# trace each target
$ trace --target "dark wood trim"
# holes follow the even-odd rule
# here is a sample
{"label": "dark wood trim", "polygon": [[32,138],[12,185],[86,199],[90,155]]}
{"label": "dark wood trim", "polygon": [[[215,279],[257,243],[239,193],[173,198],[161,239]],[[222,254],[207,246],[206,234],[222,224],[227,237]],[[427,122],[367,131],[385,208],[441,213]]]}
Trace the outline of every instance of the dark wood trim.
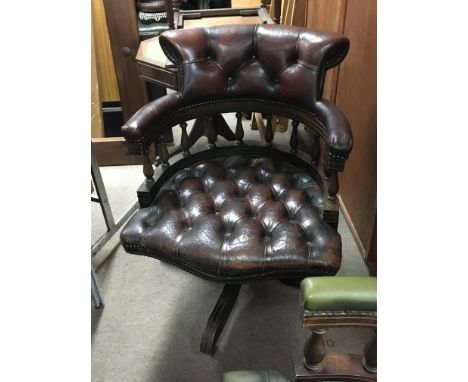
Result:
{"label": "dark wood trim", "polygon": [[308,329],[315,328],[326,328],[347,327],[376,328],[377,324],[377,315],[367,314],[360,314],[353,312],[343,312],[343,314],[337,314],[339,313],[321,315],[317,314],[309,314],[306,312],[303,316],[303,327]]}
{"label": "dark wood trim", "polygon": [[[91,140],[94,152],[99,166],[135,165],[143,165],[143,160],[141,154],[133,154],[129,153],[128,145],[123,137],[112,137],[110,138],[93,138]],[[154,163],[155,157],[154,148],[150,148],[150,158]]]}
{"label": "dark wood trim", "polygon": [[370,272],[371,276],[377,276],[377,212],[376,210],[374,221],[373,231],[372,233],[371,240],[367,257],[366,256],[367,263],[370,269]]}
{"label": "dark wood trim", "polygon": [[177,90],[178,86],[178,74],[177,70],[173,69],[168,69],[146,63],[136,59],[138,71],[139,76],[144,80],[173,90]]}
{"label": "dark wood trim", "polygon": [[[340,65],[339,65],[333,69],[330,74],[332,75],[331,84],[331,88],[330,101],[335,105],[337,95],[339,78],[340,70]],[[346,17],[346,13],[348,4],[348,0],[341,0],[342,4],[340,9],[340,13],[338,29],[338,33],[344,34],[344,30]]]}
{"label": "dark wood trim", "polygon": [[126,121],[140,108],[148,102],[148,97],[146,85],[139,77],[135,58],[140,42],[137,26],[136,17],[136,10],[134,0],[103,0],[104,4],[113,59],[114,61],[119,91],[122,107],[124,121]]}
{"label": "dark wood trim", "polygon": [[298,353],[293,356],[293,360],[295,372],[295,381],[338,381],[361,382],[373,382],[377,380],[377,374],[367,372],[362,365],[362,356],[358,355],[331,353],[326,354],[323,361],[321,370],[317,371],[310,371],[304,366],[302,353]]}
{"label": "dark wood trim", "polygon": [[254,16],[258,15],[258,8],[252,7],[248,8],[220,8],[214,9],[192,10],[179,10],[179,17],[182,17],[182,19],[198,19],[208,17],[238,16]]}
{"label": "dark wood trim", "polygon": [[339,204],[342,212],[347,222],[354,239],[364,259],[368,258],[367,257],[367,252],[355,228],[352,220],[342,199],[340,195],[338,195]]}

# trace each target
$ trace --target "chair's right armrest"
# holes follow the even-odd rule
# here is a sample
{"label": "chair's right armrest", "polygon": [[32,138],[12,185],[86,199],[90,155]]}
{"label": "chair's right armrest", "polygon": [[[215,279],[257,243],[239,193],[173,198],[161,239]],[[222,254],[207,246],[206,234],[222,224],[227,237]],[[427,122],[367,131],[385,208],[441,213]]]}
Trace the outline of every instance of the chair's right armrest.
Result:
{"label": "chair's right armrest", "polygon": [[[325,99],[315,102],[315,111],[327,129],[327,143],[329,150],[333,155],[341,157],[343,160],[342,166],[344,166],[344,162],[347,158],[353,146],[353,137],[350,125],[346,117],[339,108]],[[343,169],[335,169],[340,171]]]}

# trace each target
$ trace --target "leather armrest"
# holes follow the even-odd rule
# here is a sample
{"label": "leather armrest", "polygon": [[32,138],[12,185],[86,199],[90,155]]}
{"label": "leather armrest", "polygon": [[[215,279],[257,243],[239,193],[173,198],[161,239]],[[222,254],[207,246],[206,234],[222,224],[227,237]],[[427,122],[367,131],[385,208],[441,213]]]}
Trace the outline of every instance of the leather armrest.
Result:
{"label": "leather armrest", "polygon": [[125,139],[129,141],[139,141],[146,135],[147,135],[154,126],[155,120],[166,114],[179,108],[180,104],[180,92],[174,92],[153,101],[145,105],[141,108],[126,122],[122,128],[122,132]]}
{"label": "leather armrest", "polygon": [[327,138],[329,147],[333,152],[343,154],[346,158],[353,146],[353,139],[351,127],[347,119],[341,111],[333,104],[323,99],[315,103],[315,111],[327,129]]}

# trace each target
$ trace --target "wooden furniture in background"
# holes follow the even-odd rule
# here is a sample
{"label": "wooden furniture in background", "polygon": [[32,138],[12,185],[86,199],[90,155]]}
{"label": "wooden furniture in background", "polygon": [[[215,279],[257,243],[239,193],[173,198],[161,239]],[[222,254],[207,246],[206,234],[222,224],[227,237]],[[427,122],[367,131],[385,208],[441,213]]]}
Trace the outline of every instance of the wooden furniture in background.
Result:
{"label": "wooden furniture in background", "polygon": [[119,101],[120,98],[115,71],[114,62],[111,49],[104,7],[103,0],[92,0],[92,25],[94,42],[94,46],[96,59],[97,71],[97,76],[99,85],[100,97],[101,102],[114,101]]}
{"label": "wooden furniture in background", "polygon": [[376,136],[377,132],[376,103],[376,0],[307,0],[305,27],[341,33],[350,39],[351,44],[347,59],[338,67],[328,72],[324,88],[324,97],[337,105],[347,116],[352,127],[355,145],[346,166],[345,176],[340,174],[340,201],[342,209],[360,249],[363,255],[373,268],[372,273],[376,275],[376,238],[376,209],[377,201],[376,178]]}
{"label": "wooden furniture in background", "polygon": [[362,251],[367,255],[370,248],[377,206],[377,189],[376,185],[377,171],[377,149],[376,145],[377,131],[377,98],[376,89],[377,85],[376,76],[377,51],[376,44],[376,0],[362,0],[360,1],[348,1],[344,29],[344,34],[351,40],[351,48],[347,59],[340,68],[335,103],[347,116],[353,129],[353,133],[355,144],[347,166],[345,174],[340,177],[340,195],[345,212],[352,224],[351,225]]}
{"label": "wooden furniture in background", "polygon": [[148,102],[148,97],[146,84],[139,78],[135,60],[136,53],[138,49],[140,41],[137,28],[135,4],[135,0],[103,0],[105,9],[106,19],[108,27],[110,40],[121,102],[124,121],[128,120],[138,109]]}
{"label": "wooden furniture in background", "polygon": [[[337,32],[343,34],[344,23],[346,11],[347,0],[307,0],[305,8],[306,20],[304,25],[308,28],[322,30],[332,32]],[[323,98],[324,98],[332,102],[335,102],[337,84],[340,66],[328,72],[327,77],[325,81]],[[354,44],[352,40],[350,44]]]}
{"label": "wooden furniture in background", "polygon": [[[377,380],[377,288],[376,277],[343,277],[337,276],[332,278],[324,277],[306,278],[301,284],[301,304],[302,324],[303,328],[311,330],[311,334],[304,346],[302,354],[295,354],[293,358],[295,373],[295,381],[366,381],[373,382]],[[374,330],[374,334],[364,348],[362,355],[339,353],[328,353],[325,344],[323,337],[327,330],[341,327],[352,328],[366,328]]]}
{"label": "wooden furniture in background", "polygon": [[101,98],[99,91],[98,79],[96,59],[95,46],[95,40],[92,32],[91,51],[91,59],[92,57],[91,66],[91,137],[93,138],[100,137],[104,136],[102,120]]}

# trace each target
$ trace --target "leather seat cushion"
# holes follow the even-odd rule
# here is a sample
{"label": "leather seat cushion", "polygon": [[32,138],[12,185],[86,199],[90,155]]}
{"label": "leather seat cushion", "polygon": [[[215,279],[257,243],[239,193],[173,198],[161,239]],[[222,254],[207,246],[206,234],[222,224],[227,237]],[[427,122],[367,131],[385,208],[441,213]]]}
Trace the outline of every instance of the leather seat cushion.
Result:
{"label": "leather seat cushion", "polygon": [[288,163],[276,161],[271,157],[251,158],[239,156],[231,156],[196,164],[173,175],[161,189],[152,206],[138,211],[127,224],[121,234],[121,242],[128,252],[153,257],[170,262],[201,277],[224,282],[240,282],[283,277],[304,277],[314,275],[333,275],[338,271],[341,261],[341,238],[336,231],[321,220],[323,197],[321,188],[309,174]]}

